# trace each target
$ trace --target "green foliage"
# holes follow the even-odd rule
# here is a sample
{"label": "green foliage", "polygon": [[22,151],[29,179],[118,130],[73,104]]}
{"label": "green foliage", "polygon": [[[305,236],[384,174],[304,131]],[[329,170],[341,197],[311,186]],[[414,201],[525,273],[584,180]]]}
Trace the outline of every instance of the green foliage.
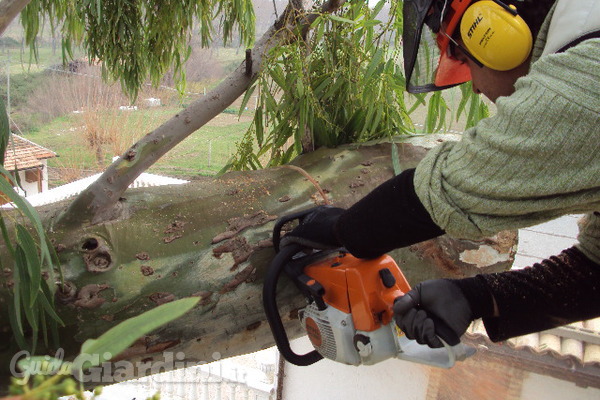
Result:
{"label": "green foliage", "polygon": [[[57,327],[64,324],[55,312],[53,289],[54,291],[53,252],[38,215],[31,205],[15,191],[10,182],[3,177],[12,176],[4,167],[0,167],[0,193],[13,202],[21,213],[23,222],[13,221],[13,236],[7,229],[4,216],[0,213],[0,228],[4,243],[12,259],[12,278],[13,282],[12,295],[12,303],[9,310],[10,323],[17,344],[20,348],[35,352],[39,335],[42,334],[45,346],[49,346],[49,331],[52,335],[54,347],[58,344]],[[41,278],[44,272],[52,284]],[[31,342],[27,341],[26,336],[31,336]],[[33,230],[27,227],[33,224]],[[3,260],[3,264],[9,260]]]}
{"label": "green foliage", "polygon": [[457,121],[461,115],[466,115],[466,129],[473,127],[481,119],[489,117],[489,110],[487,106],[483,101],[480,96],[474,93],[472,89],[472,83],[469,82],[460,86],[462,97],[456,112]]}
{"label": "green foliage", "polygon": [[[11,73],[10,80],[11,112],[17,108],[25,105],[33,93],[48,77],[47,75],[41,72],[31,73],[24,73],[12,74]],[[5,75],[0,75],[0,95],[6,102],[7,90],[7,81]]]}
{"label": "green foliage", "polygon": [[[37,345],[38,337],[41,332],[46,348],[49,344],[48,332],[52,332],[53,344],[57,346],[58,338],[57,331],[58,325],[63,325],[62,321],[55,312],[53,291],[54,287],[53,252],[38,214],[32,206],[14,190],[12,182],[19,180],[1,165],[0,168],[0,194],[3,199],[13,202],[21,214],[19,220],[13,221],[12,235],[7,228],[4,215],[0,213],[0,227],[1,235],[7,250],[11,257],[13,277],[12,302],[9,309],[10,324],[17,344],[20,348],[35,352]],[[4,105],[0,103],[0,150],[3,156],[7,148],[10,134],[6,112]],[[41,277],[44,272],[52,284],[50,285]],[[8,267],[7,260],[1,260],[0,267]],[[30,330],[31,342],[27,343],[26,334]]]}
{"label": "green foliage", "polygon": [[77,399],[84,399],[75,380],[69,376],[56,374],[57,375],[36,375],[30,380],[24,382],[16,378],[11,378],[11,383],[9,387],[9,394],[15,396],[20,396],[19,398],[23,400],[56,400],[64,396],[78,394]]}
{"label": "green foliage", "polygon": [[171,67],[177,79],[177,85],[182,94],[185,88],[185,72],[183,65],[191,50],[189,44],[191,36],[196,28],[204,47],[211,42],[215,34],[214,21],[220,18],[220,27],[225,40],[231,39],[236,28],[242,42],[249,46],[254,39],[254,13],[251,0],[187,0],[183,1],[167,0],[85,0],[79,1],[53,0],[32,0],[20,15],[25,31],[26,43],[30,45],[32,57],[37,58],[35,39],[46,19],[54,30],[59,30],[62,35],[63,61],[72,58],[74,46],[82,44],[91,62],[102,61],[103,78],[111,80],[119,80],[124,90],[130,97],[135,98],[140,87],[149,78],[155,86]]}
{"label": "green foliage", "polygon": [[0,165],[4,165],[4,161],[10,134],[10,128],[9,124],[8,117],[3,99],[0,96]]}
{"label": "green foliage", "polygon": [[[237,157],[232,164],[234,168],[256,168],[286,163],[298,154],[322,146],[336,146],[343,143],[360,142],[401,133],[413,131],[414,127],[406,111],[403,72],[399,62],[401,49],[397,44],[400,32],[396,17],[402,10],[393,4],[389,19],[385,24],[376,18],[385,3],[381,1],[373,10],[364,2],[354,2],[344,7],[339,13],[321,15],[312,23],[311,33],[306,40],[275,48],[269,56],[268,66],[257,81],[254,89],[259,91],[258,109],[254,121],[244,141],[240,144]],[[252,157],[247,153],[253,150],[251,137],[256,137],[258,150]]]}
{"label": "green foliage", "polygon": [[[245,96],[241,109],[257,90],[259,98],[257,110],[253,123],[238,147],[238,152],[226,168],[241,169],[254,169],[287,163],[298,155],[322,146],[335,146],[346,143],[357,143],[404,134],[410,134],[416,131],[410,114],[420,107],[427,107],[424,131],[428,133],[440,131],[447,125],[449,107],[441,91],[430,95],[409,95],[405,90],[400,38],[402,33],[402,3],[392,3],[386,22],[377,18],[386,2],[382,0],[373,8],[363,1],[347,3],[338,13],[318,16],[311,26],[311,32],[306,39],[273,49],[261,76]],[[463,99],[480,112],[479,99],[463,92]],[[481,114],[469,113],[469,121],[475,121]]]}
{"label": "green foliage", "polygon": [[[68,362],[47,356],[32,356],[19,360],[17,365],[24,375],[20,379],[12,378],[9,388],[10,395],[22,395],[24,400],[33,399],[55,400],[61,396],[76,394],[78,398],[84,399],[83,388],[71,376],[81,376],[82,370],[97,366],[117,355],[130,346],[139,338],[180,317],[189,311],[201,300],[196,297],[182,299],[161,305],[135,317],[125,320],[109,330],[96,339],[89,339],[82,344],[80,355],[72,362]],[[94,397],[101,394],[103,388],[97,387],[94,391]],[[160,399],[158,394],[150,399]]]}

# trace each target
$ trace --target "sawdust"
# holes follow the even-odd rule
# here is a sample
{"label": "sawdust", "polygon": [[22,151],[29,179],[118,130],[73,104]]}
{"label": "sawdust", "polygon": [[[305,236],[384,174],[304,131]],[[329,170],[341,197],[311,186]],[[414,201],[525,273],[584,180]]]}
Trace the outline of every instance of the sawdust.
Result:
{"label": "sawdust", "polygon": [[412,245],[408,248],[413,252],[415,252],[418,257],[422,259],[429,259],[442,270],[450,272],[456,272],[459,268],[453,260],[448,259],[447,254],[443,250],[438,240],[434,239]]}

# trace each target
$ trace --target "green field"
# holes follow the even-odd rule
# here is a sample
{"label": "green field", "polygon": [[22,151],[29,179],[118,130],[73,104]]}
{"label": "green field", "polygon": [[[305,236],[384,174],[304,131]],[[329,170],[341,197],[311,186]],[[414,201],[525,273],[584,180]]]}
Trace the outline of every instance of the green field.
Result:
{"label": "green field", "polygon": [[[167,107],[161,107],[157,109],[150,109],[117,113],[120,118],[117,122],[121,139],[126,138],[121,144],[121,148],[117,152],[113,144],[108,143],[101,146],[101,159],[98,163],[97,151],[89,146],[85,138],[85,121],[82,115],[72,115],[58,118],[34,132],[23,135],[28,139],[57,153],[58,157],[49,160],[48,164],[51,171],[56,171],[51,176],[50,186],[57,186],[78,177],[76,171],[81,171],[82,177],[105,169],[111,162],[113,156],[120,155],[138,139],[158,126],[165,120],[175,114],[180,109]],[[240,119],[235,115],[223,113],[180,143],[150,168],[148,172],[187,179],[193,179],[203,175],[214,175],[224,166],[236,149],[236,144],[247,129],[250,123],[249,112]]]}
{"label": "green field", "polygon": [[[103,170],[111,163],[114,156],[120,155],[139,139],[215,86],[223,78],[215,77],[187,82],[187,96],[180,98],[169,82],[158,89],[144,88],[147,92],[140,95],[137,104],[140,108],[135,111],[119,111],[119,105],[128,105],[127,99],[117,100],[117,105],[101,105],[95,110],[78,114],[71,111],[83,109],[80,98],[98,95],[97,89],[91,86],[73,94],[69,99],[55,95],[73,91],[72,87],[56,85],[45,92],[37,89],[45,87],[54,80],[67,78],[71,81],[100,81],[88,75],[82,77],[70,71],[49,73],[47,69],[51,67],[59,68],[62,61],[60,45],[53,51],[49,37],[38,49],[38,59],[31,61],[29,47],[21,48],[22,34],[17,24],[13,24],[4,37],[0,47],[0,94],[7,104],[10,89],[10,111],[12,131],[57,153],[58,157],[49,160],[50,186],[54,187]],[[222,169],[235,151],[239,140],[249,127],[251,118],[250,112],[245,113],[240,120],[235,114],[227,112],[222,114],[179,144],[150,168],[148,172],[189,179],[205,175],[213,175]],[[219,48],[199,54],[210,59],[210,64],[201,64],[205,68],[213,68],[220,74],[227,74],[244,59],[243,49]],[[144,108],[141,99],[145,97],[159,97],[164,105],[154,108]],[[58,114],[50,108],[42,105],[64,101],[64,111]],[[106,135],[101,144],[92,147],[90,136],[96,134]],[[237,111],[235,103],[228,111]]]}

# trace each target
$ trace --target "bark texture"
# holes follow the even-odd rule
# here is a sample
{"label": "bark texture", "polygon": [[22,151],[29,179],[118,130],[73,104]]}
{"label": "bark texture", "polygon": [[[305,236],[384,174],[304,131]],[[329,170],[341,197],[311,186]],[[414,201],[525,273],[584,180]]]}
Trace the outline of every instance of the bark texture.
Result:
{"label": "bark texture", "polygon": [[[118,358],[133,361],[160,361],[165,350],[186,355],[181,361],[196,363],[212,361],[215,351],[224,357],[251,352],[270,346],[273,342],[262,308],[261,295],[263,276],[274,253],[271,242],[271,232],[275,218],[322,203],[322,197],[313,183],[295,169],[280,167],[261,171],[229,173],[218,178],[176,186],[133,189],[126,192],[120,200],[122,211],[120,218],[92,225],[87,222],[62,230],[53,227],[53,220],[68,204],[41,209],[40,213],[51,229],[51,237],[60,258],[68,289],[57,293],[58,312],[68,325],[61,332],[61,345],[69,356],[76,355],[84,339],[97,337],[115,324],[165,302],[189,296],[202,297],[200,304],[184,316],[140,340]],[[502,232],[496,236],[479,242],[457,240],[444,237],[392,252],[407,278],[413,284],[425,279],[446,276],[457,277],[507,269],[512,264],[516,242],[516,232]],[[298,158],[294,163],[318,182],[335,206],[348,207],[378,185],[393,176],[390,143],[354,145],[330,149],[323,148]],[[278,299],[291,338],[301,334],[294,312],[304,304],[303,298],[289,282],[282,282]],[[412,138],[398,145],[402,168],[413,168],[431,146],[444,139],[434,135],[426,138]],[[16,349],[8,347],[10,334],[5,305],[2,309],[2,365],[7,365]],[[8,272],[1,277],[0,303],[7,305],[10,284]],[[137,371],[141,376],[149,371]]]}

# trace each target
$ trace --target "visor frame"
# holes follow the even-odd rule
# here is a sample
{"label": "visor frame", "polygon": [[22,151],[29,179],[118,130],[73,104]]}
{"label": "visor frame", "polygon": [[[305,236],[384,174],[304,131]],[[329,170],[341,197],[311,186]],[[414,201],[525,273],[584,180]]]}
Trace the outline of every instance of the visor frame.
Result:
{"label": "visor frame", "polygon": [[[466,64],[456,59],[450,52],[451,37],[459,26],[460,21],[465,11],[473,2],[472,0],[420,0],[404,0],[404,11],[404,54],[406,89],[410,93],[423,93],[446,89],[467,82],[471,80],[470,70]],[[423,29],[425,24],[428,29],[427,33],[435,36],[433,40],[440,56],[436,58],[423,59],[420,54],[424,34]],[[421,79],[417,77],[413,82],[412,76],[415,69],[424,61],[434,67],[434,72],[429,78]],[[469,58],[473,59],[469,52],[453,40],[456,44]],[[412,16],[416,16],[413,21],[407,22]],[[480,66],[479,60],[474,60]],[[407,11],[407,6],[412,8]],[[408,35],[411,40],[406,40]],[[428,6],[427,10],[423,6]]]}

